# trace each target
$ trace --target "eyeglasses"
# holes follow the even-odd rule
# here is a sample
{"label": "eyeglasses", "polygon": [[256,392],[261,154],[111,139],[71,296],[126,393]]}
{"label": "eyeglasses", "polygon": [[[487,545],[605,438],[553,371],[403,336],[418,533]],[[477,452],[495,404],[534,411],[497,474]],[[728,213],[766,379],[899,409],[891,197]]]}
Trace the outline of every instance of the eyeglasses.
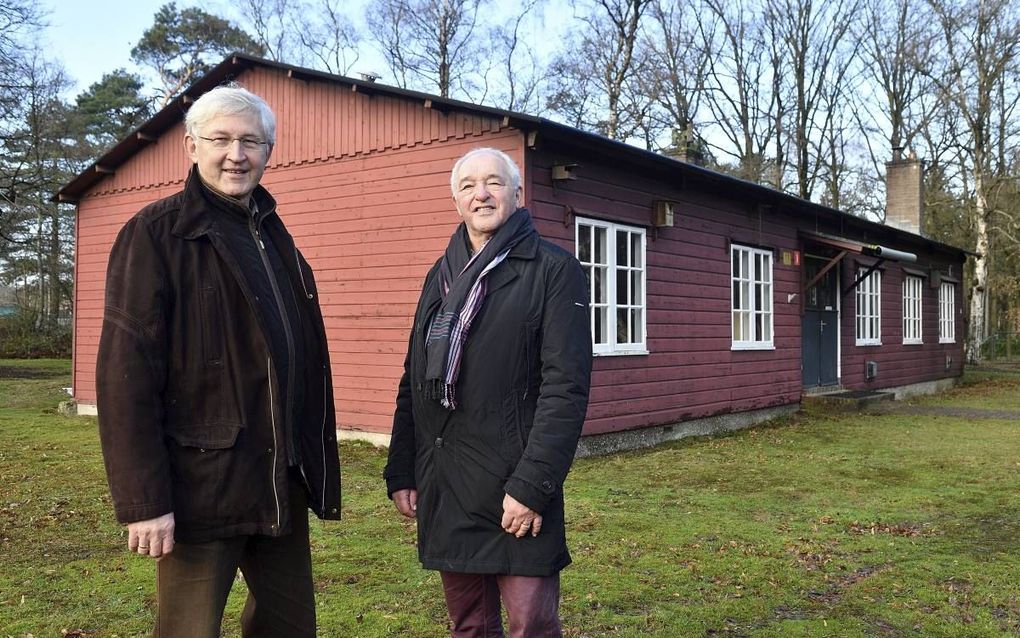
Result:
{"label": "eyeglasses", "polygon": [[202,136],[195,136],[199,139],[207,141],[216,149],[226,149],[230,147],[234,141],[239,141],[243,149],[250,151],[256,151],[268,146],[268,142],[252,138],[243,137],[239,138],[221,137],[215,137],[211,138]]}

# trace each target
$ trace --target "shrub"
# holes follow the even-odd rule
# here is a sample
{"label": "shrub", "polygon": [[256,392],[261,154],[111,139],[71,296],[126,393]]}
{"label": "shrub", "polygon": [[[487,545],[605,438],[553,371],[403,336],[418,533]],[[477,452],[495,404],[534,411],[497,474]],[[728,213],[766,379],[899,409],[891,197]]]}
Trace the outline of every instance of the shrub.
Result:
{"label": "shrub", "polygon": [[36,326],[35,313],[23,310],[13,315],[0,317],[0,358],[70,358],[72,338],[70,327],[60,326],[41,328]]}

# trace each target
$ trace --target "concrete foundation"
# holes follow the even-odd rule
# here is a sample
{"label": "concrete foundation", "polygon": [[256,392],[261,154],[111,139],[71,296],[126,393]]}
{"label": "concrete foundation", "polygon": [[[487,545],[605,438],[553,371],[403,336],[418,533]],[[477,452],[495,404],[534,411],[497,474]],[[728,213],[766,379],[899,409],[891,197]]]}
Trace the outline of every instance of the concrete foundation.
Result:
{"label": "concrete foundation", "polygon": [[745,412],[734,413],[633,430],[582,437],[578,446],[577,457],[595,456],[648,447],[693,436],[708,436],[748,428],[766,421],[791,415],[800,409],[800,403]]}

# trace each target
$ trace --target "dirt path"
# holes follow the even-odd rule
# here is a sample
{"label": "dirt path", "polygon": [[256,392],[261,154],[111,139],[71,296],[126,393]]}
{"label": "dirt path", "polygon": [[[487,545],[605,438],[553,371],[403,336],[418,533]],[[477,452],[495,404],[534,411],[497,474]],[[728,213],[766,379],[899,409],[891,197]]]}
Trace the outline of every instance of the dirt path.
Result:
{"label": "dirt path", "polygon": [[936,415],[979,420],[1002,420],[1017,421],[1020,425],[1020,411],[1012,410],[998,410],[962,407],[938,406],[926,406],[912,405],[894,401],[886,401],[869,407],[867,412],[877,414],[901,414],[924,415]]}

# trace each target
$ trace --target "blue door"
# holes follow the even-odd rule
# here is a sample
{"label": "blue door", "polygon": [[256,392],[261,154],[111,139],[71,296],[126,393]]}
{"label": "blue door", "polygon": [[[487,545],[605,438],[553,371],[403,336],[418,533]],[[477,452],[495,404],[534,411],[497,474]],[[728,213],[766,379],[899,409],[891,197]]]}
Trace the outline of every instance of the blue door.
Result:
{"label": "blue door", "polygon": [[[815,284],[804,292],[804,314],[802,320],[802,376],[804,388],[834,385],[838,384],[838,336],[839,332],[838,285],[838,266],[832,268]],[[828,260],[812,257],[805,257],[805,282],[810,281],[828,264]]]}

